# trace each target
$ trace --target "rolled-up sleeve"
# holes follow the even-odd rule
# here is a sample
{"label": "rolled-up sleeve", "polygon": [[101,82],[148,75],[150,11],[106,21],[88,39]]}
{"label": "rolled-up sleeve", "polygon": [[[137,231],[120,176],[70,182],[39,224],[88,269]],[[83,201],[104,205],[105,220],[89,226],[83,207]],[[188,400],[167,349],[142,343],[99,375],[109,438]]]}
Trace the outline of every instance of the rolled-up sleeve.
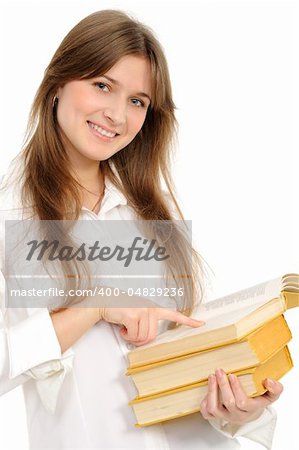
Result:
{"label": "rolled-up sleeve", "polygon": [[32,315],[6,330],[7,340],[7,344],[9,359],[9,377],[14,378],[32,368],[46,361],[61,358],[61,350],[48,310],[44,309],[37,309]]}
{"label": "rolled-up sleeve", "polygon": [[47,410],[54,413],[60,389],[66,375],[72,369],[73,353],[71,349],[62,354],[50,314],[47,308],[20,308],[6,309],[4,303],[5,281],[0,269],[0,388],[0,396],[31,379],[36,380],[36,387],[42,402]]}
{"label": "rolled-up sleeve", "polygon": [[240,437],[244,437],[261,444],[262,445],[269,450],[272,448],[272,443],[275,429],[277,414],[276,416],[276,412],[272,407],[268,406],[259,418],[253,421],[246,423],[242,425],[237,425],[218,419],[208,420],[213,427],[215,429],[226,436],[231,438]]}
{"label": "rolled-up sleeve", "polygon": [[8,308],[5,302],[5,295],[7,284],[4,276],[5,242],[5,220],[22,220],[24,210],[15,204],[15,200],[19,196],[9,191],[1,191],[0,196],[0,395],[1,395],[30,380],[35,380],[36,387],[42,401],[47,410],[54,412],[60,388],[67,373],[72,369],[73,355],[72,348],[62,354],[50,314],[47,308]]}

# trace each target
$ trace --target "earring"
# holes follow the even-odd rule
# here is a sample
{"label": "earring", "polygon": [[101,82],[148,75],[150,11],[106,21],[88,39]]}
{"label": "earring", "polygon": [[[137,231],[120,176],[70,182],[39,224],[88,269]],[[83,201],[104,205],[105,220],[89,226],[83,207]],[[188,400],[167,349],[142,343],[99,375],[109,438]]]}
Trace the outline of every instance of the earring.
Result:
{"label": "earring", "polygon": [[53,109],[57,106],[58,102],[58,97],[55,95],[53,99],[52,105]]}

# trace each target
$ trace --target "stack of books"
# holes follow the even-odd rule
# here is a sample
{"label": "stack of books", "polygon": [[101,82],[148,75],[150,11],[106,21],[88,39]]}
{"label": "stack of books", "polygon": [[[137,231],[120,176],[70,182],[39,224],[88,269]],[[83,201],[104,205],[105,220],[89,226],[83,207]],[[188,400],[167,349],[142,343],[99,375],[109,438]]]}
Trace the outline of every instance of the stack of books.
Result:
{"label": "stack of books", "polygon": [[183,326],[162,333],[153,342],[136,348],[128,354],[129,367],[127,373],[132,379],[139,394],[131,402],[137,421],[137,426],[146,426],[200,411],[200,403],[207,393],[207,379],[210,374],[215,372],[216,368],[221,368],[227,373],[234,373],[239,379],[248,396],[262,395],[266,391],[262,382],[267,378],[278,380],[293,367],[291,356],[287,345],[292,336],[284,315],[285,311],[299,305],[299,274],[286,274],[284,276],[209,302],[201,306],[196,317],[205,321],[205,325],[199,328]]}

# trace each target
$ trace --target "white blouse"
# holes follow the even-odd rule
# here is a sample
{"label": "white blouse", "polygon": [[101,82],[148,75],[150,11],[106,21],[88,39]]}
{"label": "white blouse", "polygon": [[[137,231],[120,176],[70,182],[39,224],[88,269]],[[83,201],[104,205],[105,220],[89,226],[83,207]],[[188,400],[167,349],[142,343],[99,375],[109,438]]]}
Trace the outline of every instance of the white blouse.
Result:
{"label": "white blouse", "polygon": [[[232,433],[229,424],[223,425],[220,420],[207,421],[198,413],[152,426],[140,428],[135,426],[136,421],[131,407],[127,403],[136,396],[135,388],[130,378],[126,376],[128,344],[119,336],[119,327],[102,321],[91,328],[63,355],[47,308],[32,308],[6,309],[4,300],[5,282],[2,272],[4,253],[4,220],[21,218],[21,208],[13,193],[0,194],[0,344],[0,395],[22,384],[25,398],[30,449],[134,449],[198,449],[202,450],[215,449],[232,449],[241,448],[236,436],[243,436],[260,443],[270,450],[276,419],[274,408],[267,408],[259,419],[241,426]],[[110,181],[105,179],[106,188],[100,212],[96,214],[82,207],[81,218],[88,220],[131,220],[136,218],[125,197]],[[161,324],[160,331],[164,330]]]}

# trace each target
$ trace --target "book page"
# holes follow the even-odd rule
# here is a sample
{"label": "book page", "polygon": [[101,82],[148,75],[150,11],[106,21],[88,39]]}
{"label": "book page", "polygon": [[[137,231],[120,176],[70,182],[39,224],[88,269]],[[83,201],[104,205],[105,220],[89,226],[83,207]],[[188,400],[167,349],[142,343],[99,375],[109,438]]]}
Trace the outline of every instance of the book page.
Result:
{"label": "book page", "polygon": [[277,278],[231,294],[208,302],[204,304],[200,305],[194,317],[206,321],[205,325],[199,328],[191,328],[187,326],[181,326],[177,329],[173,330],[169,330],[159,335],[154,341],[139,348],[147,348],[162,343],[197,334],[201,334],[211,330],[228,326],[237,322],[271,300],[280,296],[282,284],[281,278]]}
{"label": "book page", "polygon": [[[275,279],[271,280],[228,295],[208,302],[204,304],[201,311],[203,320],[207,320],[215,315],[224,314],[231,312],[231,313],[240,309],[247,309],[248,307],[251,312],[271,300],[280,296],[282,285],[282,281],[280,277]],[[243,315],[247,315],[246,310]]]}
{"label": "book page", "polygon": [[282,279],[282,290],[290,292],[299,292],[299,275],[297,274],[286,274]]}

